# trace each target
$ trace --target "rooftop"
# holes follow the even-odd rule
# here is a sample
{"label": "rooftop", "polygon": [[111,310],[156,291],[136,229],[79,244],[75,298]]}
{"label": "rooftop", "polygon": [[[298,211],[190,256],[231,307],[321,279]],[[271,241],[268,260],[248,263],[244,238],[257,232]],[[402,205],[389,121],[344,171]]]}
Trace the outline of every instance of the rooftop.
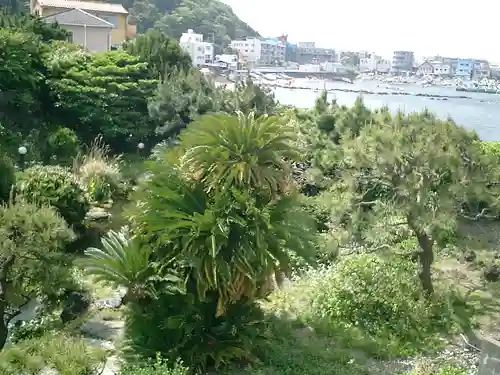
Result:
{"label": "rooftop", "polygon": [[104,2],[90,1],[68,0],[38,0],[38,4],[43,7],[61,8],[70,9],[80,9],[86,11],[94,11],[107,13],[124,14],[128,14],[128,12],[123,6],[123,5]]}
{"label": "rooftop", "polygon": [[82,25],[93,27],[97,27],[112,28],[115,26],[113,24],[80,9],[69,9],[64,11],[42,18],[45,22],[52,23],[56,22],[61,25]]}

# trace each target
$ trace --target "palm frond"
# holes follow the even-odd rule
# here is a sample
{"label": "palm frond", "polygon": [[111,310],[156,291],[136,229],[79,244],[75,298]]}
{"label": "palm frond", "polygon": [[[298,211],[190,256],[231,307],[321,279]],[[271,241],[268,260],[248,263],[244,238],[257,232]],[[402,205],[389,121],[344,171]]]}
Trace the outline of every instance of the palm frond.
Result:
{"label": "palm frond", "polygon": [[185,151],[180,163],[192,173],[201,173],[210,190],[220,190],[235,187],[266,189],[273,193],[279,190],[285,182],[290,170],[289,161],[297,160],[300,156],[292,145],[296,135],[293,128],[279,118],[263,116],[255,118],[253,114],[246,115],[239,112],[238,116],[220,115],[207,115],[192,123],[181,136],[180,144]]}

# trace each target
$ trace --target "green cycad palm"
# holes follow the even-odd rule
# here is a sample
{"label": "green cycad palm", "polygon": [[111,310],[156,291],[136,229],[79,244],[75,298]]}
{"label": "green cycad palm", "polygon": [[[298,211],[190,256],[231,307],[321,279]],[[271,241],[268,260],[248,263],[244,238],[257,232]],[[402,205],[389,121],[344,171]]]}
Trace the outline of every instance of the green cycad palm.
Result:
{"label": "green cycad palm", "polygon": [[151,243],[156,253],[173,263],[183,265],[187,271],[186,280],[194,281],[198,295],[202,298],[210,291],[216,291],[220,297],[219,304],[219,314],[223,313],[227,304],[243,298],[253,299],[261,293],[260,288],[274,271],[288,269],[290,251],[302,256],[312,254],[314,250],[314,233],[309,217],[299,210],[294,194],[287,189],[290,168],[287,160],[297,157],[297,152],[292,145],[293,135],[290,127],[277,119],[267,118],[254,119],[252,115],[235,117],[220,115],[202,117],[196,124],[191,124],[182,136],[180,145],[184,154],[176,164],[172,157],[177,151],[158,153],[156,162],[149,165],[149,177],[138,192],[140,204],[132,221],[137,223],[137,233],[145,243]]}
{"label": "green cycad palm", "polygon": [[253,114],[245,115],[239,112],[237,116],[221,115],[206,115],[191,124],[181,136],[180,145],[186,151],[181,160],[183,167],[207,184],[209,190],[222,190],[231,187],[249,189],[253,188],[266,189],[273,196],[278,192],[283,190],[288,181],[290,173],[289,160],[297,160],[300,155],[291,145],[295,138],[294,128],[286,123],[286,119],[263,116],[255,118]]}
{"label": "green cycad palm", "polygon": [[139,246],[137,242],[132,240],[127,231],[123,230],[119,232],[110,231],[101,239],[102,245],[102,249],[90,247],[85,252],[85,258],[78,260],[78,265],[90,274],[94,276],[97,282],[102,282],[109,283],[115,286],[125,287],[127,290],[126,300],[133,298],[139,298],[149,295],[155,295],[155,290],[153,287],[153,282],[161,282],[172,292],[178,292],[182,291],[177,286],[181,280],[171,272],[164,274],[158,268],[151,258],[151,254],[148,248]]}

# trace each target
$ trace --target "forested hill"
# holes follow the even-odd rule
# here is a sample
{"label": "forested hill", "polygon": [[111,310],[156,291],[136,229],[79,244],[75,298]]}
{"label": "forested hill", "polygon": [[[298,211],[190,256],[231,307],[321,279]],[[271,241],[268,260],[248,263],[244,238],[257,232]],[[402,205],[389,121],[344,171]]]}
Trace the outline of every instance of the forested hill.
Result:
{"label": "forested hill", "polygon": [[137,24],[138,33],[141,33],[153,27],[157,27],[171,37],[177,39],[185,32],[190,29],[205,36],[205,40],[213,42],[218,46],[218,50],[227,46],[232,39],[249,36],[259,36],[258,32],[236,16],[231,7],[218,0],[112,0],[124,5],[130,12],[131,20]]}

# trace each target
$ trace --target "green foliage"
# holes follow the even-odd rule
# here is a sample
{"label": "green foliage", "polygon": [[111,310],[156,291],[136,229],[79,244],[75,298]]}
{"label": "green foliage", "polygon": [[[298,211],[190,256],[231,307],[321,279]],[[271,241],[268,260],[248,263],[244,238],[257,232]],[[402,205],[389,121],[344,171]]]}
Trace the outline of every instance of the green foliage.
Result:
{"label": "green foliage", "polygon": [[153,364],[149,365],[144,364],[128,366],[120,371],[120,375],[188,375],[188,370],[179,362],[177,362],[172,366],[167,362],[161,359],[161,357],[157,357]]}
{"label": "green foliage", "polygon": [[173,39],[178,40],[189,28],[204,35],[216,44],[216,53],[221,53],[223,48],[227,47],[231,40],[248,36],[259,36],[257,32],[237,17],[229,6],[220,1],[212,0],[195,1],[191,0],[170,0],[166,1],[150,0],[127,0],[125,4],[131,15],[132,20],[137,23],[139,32],[143,32],[154,27],[160,30]]}
{"label": "green foliage", "polygon": [[12,160],[4,154],[0,153],[0,175],[2,177],[0,181],[0,204],[8,201],[11,194],[12,186],[15,185],[16,178],[15,173],[15,167]]}
{"label": "green foliage", "polygon": [[131,41],[125,44],[124,48],[129,53],[138,57],[147,62],[149,66],[157,77],[160,77],[160,81],[163,82],[167,73],[175,70],[180,71],[189,71],[192,67],[191,57],[181,49],[177,40],[168,38],[163,33],[156,29],[152,29],[144,34],[138,36]]}
{"label": "green foliage", "polygon": [[4,345],[7,335],[6,325],[16,314],[19,308],[35,297],[48,297],[58,295],[62,289],[71,284],[72,277],[68,256],[61,251],[75,238],[73,233],[62,218],[51,208],[20,202],[15,204],[0,207],[0,350]]}
{"label": "green foliage", "polygon": [[13,344],[17,344],[23,341],[41,338],[49,332],[54,332],[58,329],[63,329],[60,317],[55,315],[42,315],[28,321],[18,321],[9,331],[10,334],[9,339],[9,343]]}
{"label": "green foliage", "polygon": [[294,139],[294,127],[288,124],[286,118],[270,117],[255,118],[253,113],[246,115],[240,112],[238,116],[218,115],[208,115],[192,123],[181,136],[180,141],[181,146],[186,150],[181,162],[186,169],[207,185],[208,189],[219,191],[232,188],[241,189],[259,189],[267,191],[270,197],[286,191],[288,182],[287,178],[291,173],[289,161],[300,159],[299,151],[291,146]]}
{"label": "green foliage", "polygon": [[126,198],[127,188],[122,175],[120,165],[120,157],[112,156],[110,148],[104,143],[102,137],[97,137],[93,142],[85,154],[80,154],[74,161],[73,167],[74,173],[77,178],[84,186],[92,202],[103,203],[111,203],[115,200]]}
{"label": "green foliage", "polygon": [[424,349],[433,350],[439,342],[439,333],[449,333],[453,325],[453,311],[447,300],[446,296],[436,297],[436,302],[432,303],[424,298],[423,290],[416,275],[416,267],[397,259],[383,260],[375,255],[354,255],[343,259],[334,267],[322,273],[318,279],[311,296],[310,305],[311,313],[310,320],[327,330],[349,330],[353,332],[353,339],[359,334],[365,340],[371,340],[378,351],[378,355],[394,355],[411,354],[415,351]]}
{"label": "green foliage", "polygon": [[200,301],[193,294],[167,294],[161,293],[154,299],[142,299],[136,303],[130,304],[126,312],[126,324],[125,339],[130,352],[143,358],[154,358],[156,353],[160,353],[172,363],[179,358],[190,368],[190,374],[205,373],[206,369],[214,368],[218,369],[235,361],[248,361],[254,359],[255,349],[263,342],[263,316],[258,306],[251,302],[242,302],[230,305],[223,316],[217,316],[218,304],[218,297],[214,293],[206,297],[204,301]]}
{"label": "green foliage", "polygon": [[24,13],[11,13],[4,9],[0,9],[0,28],[5,29],[10,29],[33,34],[39,37],[42,42],[48,42],[54,40],[67,40],[69,35],[68,31],[55,24],[49,24],[45,22],[39,17]]}
{"label": "green foliage", "polygon": [[271,116],[277,114],[277,102],[275,101],[274,94],[270,89],[254,84],[250,79],[245,83],[237,83],[234,88],[234,90],[218,89],[216,97],[217,103],[220,107],[221,110],[229,114],[233,114],[237,112],[242,112],[246,114],[254,113],[256,117],[267,115]]}
{"label": "green foliage", "polygon": [[46,160],[50,160],[52,163],[67,166],[71,165],[75,157],[77,156],[79,147],[79,142],[75,132],[68,128],[61,127],[52,132],[48,139],[46,148],[44,151]]}
{"label": "green foliage", "polygon": [[72,173],[67,169],[57,166],[34,166],[19,174],[16,184],[16,192],[18,196],[30,202],[49,205],[57,209],[58,211],[70,226],[80,227],[90,207],[89,203],[84,191]]}
{"label": "green foliage", "polygon": [[165,137],[176,135],[194,119],[199,116],[217,109],[217,104],[213,99],[214,88],[211,87],[200,72],[194,70],[184,71],[180,71],[174,70],[167,75],[164,82],[160,84],[156,93],[149,104],[149,113],[160,125],[158,132]]}
{"label": "green foliage", "polygon": [[5,28],[0,28],[0,51],[10,51],[0,54],[0,85],[2,93],[0,97],[0,122],[2,126],[2,144],[6,151],[14,153],[22,140],[34,135],[41,130],[37,128],[37,124],[40,128],[44,127],[40,120],[43,116],[41,101],[42,89],[44,85],[42,72],[43,68],[41,57],[40,42],[36,36],[32,34],[18,32]]}
{"label": "green foliage", "polygon": [[[130,55],[123,51],[116,51],[84,57],[80,51],[70,51],[62,45],[52,51],[51,55],[47,56],[51,89],[57,94],[55,98],[55,115],[61,119],[65,119],[67,124],[77,133],[79,139],[89,145],[98,134],[102,134],[105,141],[115,151],[135,150],[138,142],[155,138],[156,122],[151,120],[148,115],[148,98],[152,96],[158,82],[152,75],[146,62],[140,62],[138,58]],[[64,70],[60,69],[61,65],[65,66]]]}
{"label": "green foliage", "polygon": [[59,375],[87,375],[92,374],[100,365],[101,367],[106,356],[103,350],[97,349],[91,349],[83,339],[72,337],[65,333],[48,333],[39,338],[28,340],[8,348],[0,352],[0,373],[7,375],[17,375],[21,373],[29,375],[36,375],[49,368],[56,370]]}
{"label": "green foliage", "polygon": [[155,285],[162,283],[161,293],[183,293],[181,286],[180,279],[175,275],[173,270],[166,271],[158,268],[163,265],[153,262],[150,249],[139,246],[136,240],[131,239],[127,229],[123,228],[121,232],[111,231],[101,238],[102,249],[94,248],[88,248],[85,253],[86,257],[78,262],[81,267],[95,276],[96,281],[108,283],[116,287],[121,286],[127,288],[127,294],[124,301],[137,301],[148,296],[154,298],[156,294]]}

